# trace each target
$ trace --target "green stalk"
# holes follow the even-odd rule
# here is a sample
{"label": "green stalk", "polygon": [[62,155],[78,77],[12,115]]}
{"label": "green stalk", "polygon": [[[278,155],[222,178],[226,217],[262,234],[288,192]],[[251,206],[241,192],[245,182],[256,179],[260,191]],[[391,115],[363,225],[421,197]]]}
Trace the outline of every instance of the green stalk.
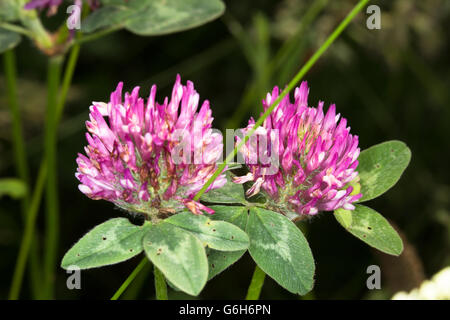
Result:
{"label": "green stalk", "polygon": [[81,45],[77,44],[72,47],[67,63],[62,83],[61,90],[58,96],[61,69],[63,57],[58,57],[50,58],[49,65],[48,92],[48,104],[46,121],[45,146],[47,173],[47,187],[46,191],[47,209],[46,222],[47,228],[44,261],[44,272],[45,278],[44,291],[48,299],[53,298],[53,291],[54,271],[57,264],[57,256],[59,236],[59,210],[56,155],[57,143],[57,134],[58,124],[61,118],[68,92],[73,76]]}
{"label": "green stalk", "polygon": [[62,83],[61,89],[56,110],[56,127],[59,124],[64,108],[67,96],[72,80],[76,64],[77,63],[81,46],[79,45],[74,45],[71,49],[67,62]]}
{"label": "green stalk", "polygon": [[46,173],[47,167],[41,164],[34,191],[26,218],[25,228],[14,272],[11,286],[9,294],[9,300],[17,300],[19,296],[21,285],[29,251],[32,244],[35,223],[41,200],[47,172]]}
{"label": "green stalk", "polygon": [[[46,122],[45,141],[45,157],[42,165],[47,167],[47,186],[46,193],[47,207],[46,224],[47,228],[44,261],[44,291],[47,298],[51,299],[53,295],[54,270],[57,265],[57,257],[59,237],[59,210],[56,155],[57,143],[58,125],[62,116],[67,96],[72,80],[76,64],[79,56],[80,48],[80,44],[75,44],[71,50],[67,62],[60,91],[58,96],[61,69],[64,56],[50,58],[49,64],[48,85],[48,102]],[[80,38],[79,33],[76,37]]]}
{"label": "green stalk", "polygon": [[32,32],[20,26],[13,24],[7,23],[3,22],[5,23],[0,23],[0,28],[11,31],[27,36],[28,38],[32,38]]}
{"label": "green stalk", "polygon": [[[235,148],[228,156],[206,183],[199,192],[195,195],[194,200],[198,201],[199,199],[207,189],[221,173],[229,162],[234,158],[238,151],[254,132],[264,121],[268,117],[275,107],[295,86],[336,39],[343,31],[356,15],[370,0],[360,0],[358,3],[321,46],[315,53],[305,64],[282,92],[280,95],[262,116],[258,119],[253,128]],[[133,271],[132,275],[136,272],[139,266]],[[128,282],[125,286],[129,286]],[[125,283],[120,287],[125,285]]]}
{"label": "green stalk", "polygon": [[147,262],[147,257],[144,257],[138,265],[133,271],[127,278],[117,291],[115,293],[110,300],[117,300],[130,284],[136,277],[142,269],[143,269]]}
{"label": "green stalk", "polygon": [[256,265],[250,285],[247,293],[246,300],[258,300],[260,296],[261,290],[263,286],[265,278],[265,273]]}
{"label": "green stalk", "polygon": [[127,289],[121,296],[122,300],[136,300],[144,285],[147,283],[148,279],[150,273],[152,273],[151,266],[151,264],[147,263]]}
{"label": "green stalk", "polygon": [[57,118],[58,96],[58,92],[60,81],[61,68],[63,60],[63,56],[49,57],[47,80],[47,103],[44,145],[44,149],[47,171],[46,196],[46,230],[44,258],[43,266],[44,278],[44,291],[46,298],[52,299],[53,295],[53,281],[59,235],[59,208],[58,197],[56,152]]}
{"label": "green stalk", "polygon": [[[15,269],[10,294],[10,299],[17,299],[19,294],[23,276],[24,264],[26,261],[30,247],[33,244],[30,238],[34,232],[36,218],[42,196],[43,186],[46,180],[48,164],[45,158],[43,158],[41,164],[38,175],[38,180],[34,191],[31,205],[28,211],[26,223],[18,258]],[[67,95],[69,89],[79,53],[80,47],[79,45],[74,45],[71,50],[64,75],[61,91],[56,109],[56,127],[59,122],[64,108]],[[40,285],[39,287],[39,291],[43,297],[47,296]],[[39,276],[43,276],[38,272],[32,272]],[[34,255],[32,254],[32,260]]]}
{"label": "green stalk", "polygon": [[[29,177],[29,173],[26,156],[25,144],[22,131],[22,122],[17,99],[16,76],[16,64],[14,51],[11,49],[3,53],[4,68],[6,84],[6,89],[8,101],[8,105],[10,109],[12,124],[12,131],[14,155],[17,173],[19,178],[28,186],[30,181]],[[23,202],[23,207],[26,207],[29,200],[29,193],[27,192]]]}
{"label": "green stalk", "polygon": [[154,267],[154,278],[155,282],[156,298],[158,300],[168,300],[167,287],[163,273],[155,266]]}
{"label": "green stalk", "polygon": [[244,137],[241,141],[227,157],[223,163],[218,168],[215,172],[205,184],[199,192],[195,195],[194,200],[198,201],[208,188],[223,171],[230,161],[232,161],[242,146],[247,142],[249,138],[271,113],[278,104],[297,84],[329,47],[334,42],[356,15],[370,0],[360,0],[358,3],[332,33],[321,46],[299,71],[273,103],[256,122],[254,126]]}
{"label": "green stalk", "polygon": [[[16,64],[14,51],[12,49],[7,51],[3,54],[6,87],[8,103],[10,110],[12,122],[12,131],[14,155],[15,164],[18,177],[27,185],[27,190],[25,196],[21,201],[21,207],[23,219],[25,223],[30,199],[30,180],[24,139],[22,129],[22,122],[17,99],[16,76]],[[38,297],[38,293],[40,286],[40,280],[38,254],[37,250],[38,246],[37,237],[34,237],[30,262],[30,275],[32,291],[34,297]]]}
{"label": "green stalk", "polygon": [[31,37],[35,42],[40,49],[48,50],[52,48],[54,44],[52,39],[50,35],[42,24],[36,11],[37,10],[20,10],[20,18],[21,22],[26,28],[27,32],[27,36]]}

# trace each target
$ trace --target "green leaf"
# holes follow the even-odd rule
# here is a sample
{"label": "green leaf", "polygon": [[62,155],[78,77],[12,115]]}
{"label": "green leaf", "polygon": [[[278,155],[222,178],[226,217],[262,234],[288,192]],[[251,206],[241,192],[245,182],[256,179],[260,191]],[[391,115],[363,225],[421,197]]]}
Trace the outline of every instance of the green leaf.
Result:
{"label": "green leaf", "polygon": [[167,34],[189,29],[206,23],[214,19],[223,14],[225,7],[221,0],[130,0],[126,2],[108,1],[105,6],[95,11],[82,22],[82,28],[83,32],[89,33],[101,28],[107,28],[116,26],[123,27],[136,34],[147,36],[151,36]]}
{"label": "green leaf", "polygon": [[26,195],[27,188],[25,184],[22,180],[14,178],[2,178],[4,179],[0,179],[0,198],[5,195],[7,195],[15,199],[18,199]]}
{"label": "green leaf", "polygon": [[178,292],[183,291],[178,288],[171,282],[166,278],[165,280],[168,286],[173,290]]}
{"label": "green leaf", "polygon": [[245,230],[246,228],[248,217],[248,208],[241,206],[230,206],[218,205],[214,205],[209,207],[216,212],[209,217],[213,220],[220,221],[225,221],[233,224],[240,228],[240,229]]}
{"label": "green leaf", "polygon": [[202,241],[206,245],[211,248],[222,251],[233,251],[247,249],[249,244],[249,240],[247,234],[235,225],[224,221],[215,221],[203,215],[195,215],[189,212],[182,212],[173,216],[172,216],[165,220],[165,223],[169,223],[190,232]]}
{"label": "green leaf", "polygon": [[174,286],[187,293],[195,296],[199,294],[206,283],[208,275],[208,263],[204,247],[199,239],[189,232],[164,221],[158,224],[150,226],[143,242],[144,249],[148,257],[161,271],[165,276]]}
{"label": "green leaf", "polygon": [[75,265],[81,269],[88,269],[118,263],[130,259],[143,251],[142,240],[149,225],[138,226],[134,225],[125,218],[113,218],[97,226],[77,242],[65,255],[60,266],[66,270],[69,266]]}
{"label": "green leaf", "polygon": [[152,35],[160,35],[177,32],[199,26],[208,22],[222,15],[224,11],[224,4],[218,0],[152,0],[148,1],[148,5],[130,19],[126,25],[126,29],[134,33],[147,36]]}
{"label": "green leaf", "polygon": [[[208,281],[225,270],[241,258],[247,250],[232,251],[230,252],[225,252],[209,249],[207,249],[207,253],[209,266],[209,272]],[[212,220],[222,220],[233,224],[244,230],[246,228],[248,217],[248,210],[246,207],[218,206],[210,206],[216,212],[211,217]]]}
{"label": "green leaf", "polygon": [[233,251],[227,252],[220,251],[207,248],[206,253],[207,251],[207,255],[209,267],[208,281],[225,270],[240,259],[244,254],[246,250]]}
{"label": "green leaf", "polygon": [[18,3],[18,1],[16,0],[1,0],[0,3],[0,22],[9,22],[14,21],[19,19],[19,7],[25,4]]}
{"label": "green leaf", "polygon": [[384,217],[374,210],[368,207],[361,205],[356,205],[355,210],[351,211],[339,209],[334,212],[334,215],[339,223],[348,231],[355,236],[373,247],[385,253],[398,256],[403,252],[403,244],[401,239],[398,234]]}
{"label": "green leaf", "polygon": [[338,209],[334,211],[334,213],[335,217],[342,226],[347,229],[352,225],[353,218],[352,217],[352,211],[343,209]]}
{"label": "green leaf", "polygon": [[0,53],[2,53],[8,50],[13,48],[21,41],[21,37],[18,33],[0,28]]}
{"label": "green leaf", "polygon": [[85,19],[81,22],[81,28],[82,32],[86,33],[90,33],[100,29],[105,28],[116,26],[123,26],[127,18],[129,18],[134,12],[125,6],[105,6],[100,8],[96,10]]}
{"label": "green leaf", "polygon": [[231,180],[232,175],[228,171],[226,174],[227,182],[222,188],[210,190],[210,191],[202,195],[201,200],[206,202],[213,203],[222,203],[235,204],[239,203],[244,205],[246,202],[243,185],[234,183]]}
{"label": "green leaf", "polygon": [[310,291],[313,287],[315,266],[311,250],[304,236],[295,224],[281,214],[260,208],[251,208],[247,228],[247,232],[250,239],[250,244],[249,251],[252,257],[261,269],[283,287],[293,293],[303,295]]}
{"label": "green leaf", "polygon": [[358,202],[361,202],[373,199],[384,193],[395,185],[410,162],[411,156],[411,151],[402,141],[388,141],[383,143],[375,145],[361,152],[358,158],[359,163],[357,170],[359,173],[362,197]]}

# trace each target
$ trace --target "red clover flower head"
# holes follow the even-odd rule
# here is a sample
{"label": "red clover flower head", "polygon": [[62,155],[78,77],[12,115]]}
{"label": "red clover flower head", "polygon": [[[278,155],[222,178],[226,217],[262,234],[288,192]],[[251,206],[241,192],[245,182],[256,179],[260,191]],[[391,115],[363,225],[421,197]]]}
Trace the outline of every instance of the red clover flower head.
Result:
{"label": "red clover flower head", "polygon": [[[288,95],[283,98],[263,124],[255,133],[266,138],[279,157],[280,167],[276,172],[270,172],[267,164],[263,164],[258,160],[252,159],[257,153],[261,143],[253,143],[249,139],[240,151],[250,171],[246,176],[234,178],[235,183],[254,182],[251,188],[247,191],[247,195],[253,196],[262,190],[267,196],[269,208],[287,215],[295,211],[294,220],[301,215],[313,215],[321,211],[330,211],[340,208],[351,210],[355,209],[352,203],[361,198],[358,174],[355,170],[358,164],[358,158],[360,151],[358,147],[358,136],[350,135],[350,129],[347,125],[347,120],[336,113],[335,104],[331,105],[325,115],[323,111],[324,103],[320,101],[317,108],[309,107],[307,101],[309,90],[306,82],[302,82],[301,86],[295,89],[295,102],[291,103]],[[276,86],[263,102],[264,111],[279,97],[279,90]],[[244,130],[244,134],[253,128],[255,121],[251,118],[248,125]],[[237,144],[242,140],[237,136]]]}
{"label": "red clover flower head", "polygon": [[[90,198],[107,200],[128,211],[146,214],[148,218],[153,220],[164,214],[170,214],[186,207],[196,214],[204,212],[211,213],[215,212],[192,199],[212,175],[217,168],[216,162],[222,157],[222,135],[213,131],[211,112],[209,101],[205,100],[198,112],[199,96],[190,80],[184,87],[178,75],[174,84],[170,101],[166,98],[162,104],[155,102],[156,86],[153,85],[146,103],[138,95],[140,87],[135,87],[131,93],[126,93],[122,101],[122,83],[118,84],[117,88],[111,95],[109,103],[94,102],[90,109],[90,121],[85,122],[89,133],[86,133],[88,144],[85,148],[86,155],[79,154],[77,159],[78,167],[76,176],[81,183],[78,188]],[[214,182],[207,191],[221,187],[227,182],[223,173]]]}

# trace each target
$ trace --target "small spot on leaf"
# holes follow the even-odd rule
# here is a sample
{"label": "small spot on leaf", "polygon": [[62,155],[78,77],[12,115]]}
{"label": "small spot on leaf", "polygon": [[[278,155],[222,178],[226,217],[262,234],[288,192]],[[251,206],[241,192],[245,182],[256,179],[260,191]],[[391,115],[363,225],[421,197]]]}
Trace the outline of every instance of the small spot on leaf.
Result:
{"label": "small spot on leaf", "polygon": [[210,265],[212,266],[210,267],[215,268],[215,265],[213,264]]}
{"label": "small spot on leaf", "polygon": [[107,240],[107,239],[104,235],[102,238],[103,240]]}

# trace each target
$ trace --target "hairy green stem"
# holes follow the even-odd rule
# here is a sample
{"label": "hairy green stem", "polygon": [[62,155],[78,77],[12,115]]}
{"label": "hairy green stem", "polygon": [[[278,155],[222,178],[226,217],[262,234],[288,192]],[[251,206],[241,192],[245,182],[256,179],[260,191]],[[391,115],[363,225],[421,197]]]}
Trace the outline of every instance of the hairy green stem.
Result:
{"label": "hairy green stem", "polygon": [[57,265],[57,257],[59,237],[59,210],[56,155],[57,143],[58,125],[62,116],[67,96],[72,80],[75,68],[79,56],[80,48],[80,44],[75,44],[71,50],[66,64],[61,87],[59,89],[61,68],[63,60],[63,56],[50,58],[49,63],[48,86],[48,102],[46,118],[45,143],[45,156],[42,163],[43,167],[47,166],[47,181],[46,198],[47,202],[46,221],[46,236],[44,262],[44,292],[46,298],[51,299],[53,295],[54,270]]}
{"label": "hairy green stem", "polygon": [[57,172],[56,147],[57,124],[56,126],[57,117],[58,91],[60,83],[60,78],[63,56],[49,57],[47,80],[47,106],[45,124],[44,150],[47,169],[46,194],[46,226],[44,259],[43,263],[44,279],[44,292],[47,299],[53,299],[53,281],[59,235],[59,208],[58,195]]}
{"label": "hairy green stem", "polygon": [[37,10],[20,10],[20,19],[24,27],[25,26],[29,33],[29,36],[33,39],[40,49],[46,50],[51,49],[54,44],[51,36],[49,32],[45,28],[42,24],[40,19],[36,11]]}
{"label": "hairy green stem", "polygon": [[158,300],[168,300],[167,287],[163,273],[155,266],[154,267],[154,278],[155,282],[156,298]]}
{"label": "hairy green stem", "polygon": [[[30,182],[25,143],[22,130],[22,121],[18,104],[17,97],[16,79],[17,77],[15,57],[14,51],[12,49],[5,52],[3,56],[6,87],[8,101],[8,105],[10,109],[12,124],[12,131],[14,155],[15,164],[18,177],[26,184],[27,188],[25,196],[21,200],[21,209],[24,223],[26,222],[28,209],[30,201]],[[33,296],[37,298],[40,286],[39,262],[37,248],[38,250],[38,238],[35,236],[32,243],[30,265],[30,277]]]}
{"label": "hairy green stem", "polygon": [[[9,296],[17,298],[20,292],[20,287],[22,282],[23,272],[22,263],[26,262],[27,257],[32,241],[28,241],[29,233],[34,234],[36,217],[42,195],[42,187],[47,178],[47,174],[48,164],[45,157],[42,160],[38,175],[38,180],[33,195],[33,200],[38,204],[33,207],[33,201],[27,214],[33,216],[26,219],[25,231],[23,237],[16,268],[13,279],[13,282],[11,290],[14,294]],[[62,86],[55,112],[55,130],[56,130],[64,108],[68,92],[72,79],[74,71],[79,54],[80,46],[78,45],[72,47],[65,70]],[[40,297],[48,297],[48,294],[40,286]],[[42,276],[39,272],[32,272],[35,274]],[[36,283],[34,283],[33,288],[35,287]],[[32,254],[32,260],[34,255]]]}
{"label": "hairy green stem", "polygon": [[78,59],[81,46],[79,45],[74,45],[71,50],[66,65],[59,97],[55,112],[56,112],[56,127],[59,124],[64,108],[67,96],[72,80],[74,72]]}
{"label": "hairy green stem", "polygon": [[247,293],[246,300],[258,300],[260,296],[261,290],[263,286],[266,274],[260,269],[258,265],[256,265],[250,285]]}
{"label": "hairy green stem", "polygon": [[138,265],[133,271],[127,278],[117,291],[115,293],[112,297],[111,300],[117,300],[130,284],[136,277],[146,264],[148,260],[145,256]]}
{"label": "hairy green stem", "polygon": [[26,219],[25,227],[14,272],[11,286],[9,294],[9,299],[14,300],[18,299],[28,255],[32,242],[37,215],[41,201],[44,186],[47,172],[46,173],[47,167],[41,164],[34,191],[29,208]]}
{"label": "hairy green stem", "polygon": [[32,32],[20,26],[13,24],[7,23],[3,22],[5,23],[0,23],[0,28],[18,33],[26,36],[30,38],[32,38]]}
{"label": "hairy green stem", "polygon": [[[47,197],[48,210],[47,211],[47,232],[46,243],[50,246],[46,248],[45,265],[43,281],[45,281],[44,287],[40,288],[41,296],[45,298],[51,298],[53,295],[53,273],[56,262],[57,246],[59,230],[58,204],[57,200],[56,169],[56,164],[55,157],[56,153],[57,127],[62,115],[66,100],[73,76],[80,49],[80,44],[74,44],[71,49],[64,74],[61,90],[58,97],[60,70],[63,60],[62,56],[50,58],[49,64],[48,85],[48,107],[46,119],[45,140],[45,150],[46,154],[42,159],[32,200],[28,213],[24,231],[14,273],[9,296],[10,299],[17,299],[19,295],[28,254],[33,244],[32,240],[34,232],[37,216],[45,182],[46,182],[48,170],[50,170],[50,182],[48,182]],[[51,161],[47,161],[48,152],[52,157]],[[38,272],[31,271],[35,275],[43,276]],[[77,40],[81,39],[81,35],[77,33]],[[34,260],[35,254],[30,257]],[[32,284],[36,284],[35,280]]]}
{"label": "hairy green stem", "polygon": [[[22,122],[19,108],[17,98],[16,75],[16,65],[14,52],[12,49],[5,52],[3,55],[5,78],[8,103],[10,110],[12,125],[12,132],[14,156],[18,177],[29,187],[29,172],[26,157],[25,143],[24,141],[22,129]],[[27,192],[24,203],[27,203],[29,199],[29,193]]]}
{"label": "hairy green stem", "polygon": [[134,280],[128,287],[126,291],[122,294],[121,299],[124,300],[136,300],[142,288],[144,287],[148,280],[150,272],[151,273],[153,273],[151,269],[151,264],[147,263]]}
{"label": "hairy green stem", "polygon": [[46,230],[44,264],[44,290],[46,298],[50,299],[53,298],[53,291],[54,273],[57,262],[57,257],[59,237],[59,209],[58,192],[56,151],[57,147],[57,132],[58,124],[62,115],[68,91],[69,90],[81,46],[77,44],[73,46],[67,62],[60,93],[59,91],[60,75],[63,57],[56,57],[50,58],[48,76],[48,101],[46,121],[45,142],[45,155],[47,170],[47,179],[46,198],[47,202],[46,219]]}
{"label": "hairy green stem", "polygon": [[256,130],[265,120],[271,113],[278,104],[297,84],[329,47],[334,42],[356,15],[370,0],[360,0],[356,6],[352,10],[325,41],[321,46],[305,64],[289,83],[287,87],[283,90],[279,96],[256,122],[253,127],[244,137],[241,141],[227,157],[223,163],[218,168],[197,194],[195,195],[194,200],[198,201],[200,198],[214,181],[223,171],[230,161],[232,161],[242,146],[248,141],[249,137],[253,135]]}

